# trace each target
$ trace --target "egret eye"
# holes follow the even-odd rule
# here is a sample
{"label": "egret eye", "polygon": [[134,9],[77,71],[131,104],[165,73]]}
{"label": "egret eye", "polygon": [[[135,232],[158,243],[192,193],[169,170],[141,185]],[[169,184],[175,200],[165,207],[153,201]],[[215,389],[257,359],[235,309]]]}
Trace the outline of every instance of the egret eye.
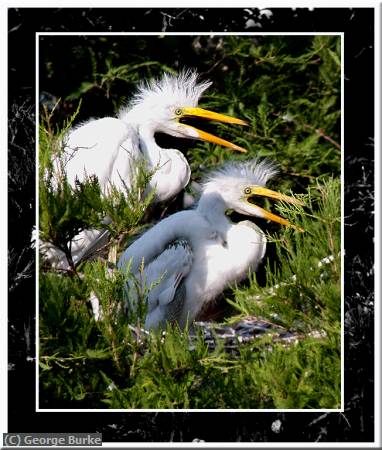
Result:
{"label": "egret eye", "polygon": [[251,188],[250,187],[246,187],[244,190],[244,194],[248,195],[251,194]]}
{"label": "egret eye", "polygon": [[176,116],[181,116],[182,114],[182,109],[178,108],[176,110],[175,108],[175,112],[174,110]]}

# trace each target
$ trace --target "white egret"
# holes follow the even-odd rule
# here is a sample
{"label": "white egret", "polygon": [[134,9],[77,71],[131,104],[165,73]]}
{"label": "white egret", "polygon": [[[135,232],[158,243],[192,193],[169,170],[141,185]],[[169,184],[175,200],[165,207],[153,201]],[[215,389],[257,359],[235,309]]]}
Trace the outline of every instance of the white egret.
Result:
{"label": "white egret", "polygon": [[[246,277],[248,270],[255,271],[265,252],[266,240],[264,233],[253,223],[247,220],[234,224],[226,215],[227,209],[232,209],[241,214],[254,217],[259,217],[293,227],[287,220],[268,211],[253,203],[253,197],[261,196],[296,204],[302,204],[298,200],[283,194],[264,188],[265,184],[276,172],[275,166],[264,160],[254,160],[244,163],[230,163],[210,175],[202,185],[202,193],[195,208],[176,213],[163,220],[146,232],[122,253],[117,266],[123,271],[130,263],[130,269],[144,286],[156,285],[148,297],[148,311],[145,322],[145,328],[159,328],[167,322],[177,322],[181,327],[195,319],[207,304],[215,299],[229,284],[240,281]],[[129,298],[127,306],[133,307],[137,297],[131,284],[127,282],[126,293]],[[143,259],[144,271],[138,271]]]}
{"label": "white egret", "polygon": [[119,112],[118,118],[108,117],[89,121],[72,130],[69,134],[65,146],[70,156],[65,167],[69,182],[74,185],[76,179],[82,181],[87,175],[96,175],[103,190],[106,191],[110,183],[123,190],[130,184],[132,168],[135,160],[144,159],[148,162],[149,168],[155,170],[150,186],[155,189],[157,201],[165,201],[179,192],[189,183],[190,169],[186,159],[179,150],[162,148],[156,143],[155,134],[161,132],[175,137],[207,141],[243,152],[247,151],[241,147],[198,129],[185,121],[190,118],[198,118],[235,124],[246,125],[245,121],[197,107],[201,95],[212,84],[208,82],[198,83],[198,76],[196,72],[186,71],[177,76],[165,75],[160,79],[141,85],[129,104]]}
{"label": "white egret", "polygon": [[[123,191],[133,183],[135,171],[135,161],[143,159],[147,161],[148,169],[154,172],[150,182],[149,189],[155,188],[156,201],[165,201],[177,194],[188,184],[190,177],[190,168],[186,159],[179,150],[162,148],[156,143],[155,134],[162,133],[176,137],[207,141],[243,152],[247,151],[239,146],[201,130],[187,123],[187,119],[196,118],[234,124],[246,125],[245,121],[197,107],[201,94],[212,84],[208,82],[198,82],[198,73],[191,71],[183,71],[178,77],[165,74],[160,80],[153,80],[140,86],[129,104],[119,112],[118,118],[108,117],[90,120],[72,129],[64,139],[65,157],[65,168],[68,181],[73,187],[77,181],[83,181],[89,176],[96,175],[103,192],[107,193],[111,185]],[[105,230],[84,230],[73,240],[71,248],[73,261],[77,263],[105,243]],[[41,247],[48,261],[58,268],[67,268],[68,264],[63,252],[49,245]]]}

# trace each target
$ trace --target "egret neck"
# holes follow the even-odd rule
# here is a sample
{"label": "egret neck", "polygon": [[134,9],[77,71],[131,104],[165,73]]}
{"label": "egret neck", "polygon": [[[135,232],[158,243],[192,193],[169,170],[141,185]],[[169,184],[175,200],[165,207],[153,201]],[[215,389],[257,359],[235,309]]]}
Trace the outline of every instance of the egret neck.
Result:
{"label": "egret neck", "polygon": [[156,142],[154,137],[155,131],[152,126],[137,126],[137,128],[139,139],[139,147],[143,154],[148,160],[152,167],[156,167],[160,163],[161,157],[162,148],[158,146]]}
{"label": "egret neck", "polygon": [[230,222],[226,216],[225,213],[228,208],[226,203],[222,197],[220,193],[212,191],[204,190],[199,200],[196,210],[206,219],[209,224],[222,234],[225,239],[225,234],[228,228],[229,228]]}

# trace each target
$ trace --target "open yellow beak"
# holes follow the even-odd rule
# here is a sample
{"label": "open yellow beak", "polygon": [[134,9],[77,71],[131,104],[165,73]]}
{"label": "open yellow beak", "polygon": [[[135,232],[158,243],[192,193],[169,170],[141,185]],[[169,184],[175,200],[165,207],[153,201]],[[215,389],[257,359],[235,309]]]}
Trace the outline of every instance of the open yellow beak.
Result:
{"label": "open yellow beak", "polygon": [[[182,109],[182,114],[179,118],[193,117],[216,121],[226,123],[236,124],[243,125],[249,125],[245,121],[225,115],[214,112],[204,109],[196,107],[191,107]],[[236,150],[242,152],[247,152],[247,150],[237,145],[208,133],[198,129],[190,125],[182,123],[183,126],[189,127],[193,129],[197,134],[199,139],[205,141],[210,142]]]}
{"label": "open yellow beak", "polygon": [[303,228],[296,226],[292,224],[287,220],[260,207],[250,202],[249,198],[253,196],[261,196],[274,199],[275,200],[283,201],[292,204],[303,206],[304,204],[299,200],[281,193],[268,189],[264,187],[257,186],[253,186],[250,193],[245,197],[247,203],[259,210],[264,218],[268,220],[276,222],[283,225],[291,227],[298,231],[303,232],[304,230]]}

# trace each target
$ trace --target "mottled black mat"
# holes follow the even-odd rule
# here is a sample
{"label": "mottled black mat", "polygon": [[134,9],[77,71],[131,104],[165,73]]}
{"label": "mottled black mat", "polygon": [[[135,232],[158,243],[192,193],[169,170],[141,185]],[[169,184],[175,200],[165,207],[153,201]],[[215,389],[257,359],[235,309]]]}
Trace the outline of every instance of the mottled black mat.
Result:
{"label": "mottled black mat", "polygon": [[[374,366],[374,321],[373,225],[374,191],[374,8],[272,9],[273,15],[269,18],[252,9],[256,28],[245,28],[248,18],[248,10],[239,8],[221,9],[83,9],[11,8],[9,12],[9,156],[9,210],[9,387],[9,432],[102,432],[104,441],[121,442],[191,442],[195,437],[210,442],[368,442],[374,440]],[[345,143],[345,291],[345,413],[285,413],[181,413],[35,413],[35,312],[34,251],[30,247],[31,233],[35,218],[35,33],[39,31],[82,32],[133,31],[176,31],[191,32],[209,31],[345,32]],[[281,420],[282,426],[279,434],[271,431],[271,423],[277,419]]]}

